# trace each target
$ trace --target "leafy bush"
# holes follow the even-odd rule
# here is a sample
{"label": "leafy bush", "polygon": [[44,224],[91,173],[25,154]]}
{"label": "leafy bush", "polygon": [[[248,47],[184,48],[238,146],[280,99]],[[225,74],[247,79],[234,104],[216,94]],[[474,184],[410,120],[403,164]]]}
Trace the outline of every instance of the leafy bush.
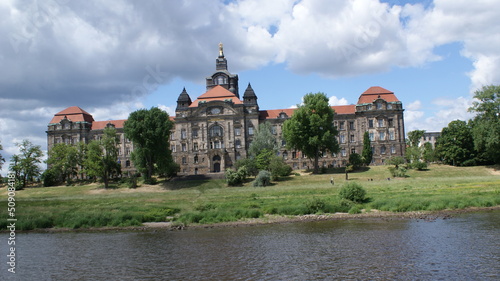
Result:
{"label": "leafy bush", "polygon": [[225,175],[226,181],[229,186],[234,186],[241,185],[245,180],[247,176],[247,170],[245,166],[240,166],[242,167],[239,167],[238,171],[231,169],[226,170]]}
{"label": "leafy bush", "polygon": [[364,202],[366,199],[366,191],[362,186],[357,183],[353,182],[346,182],[340,190],[339,195],[341,199],[345,199],[349,200],[353,202],[360,203]]}
{"label": "leafy bush", "polygon": [[357,214],[361,213],[361,211],[358,206],[354,206],[350,208],[348,212],[350,214]]}
{"label": "leafy bush", "polygon": [[362,155],[360,155],[356,153],[351,153],[349,156],[349,164],[353,166],[353,169],[357,169],[363,164],[363,160],[361,156]]}
{"label": "leafy bush", "polygon": [[427,169],[427,165],[428,166],[426,162],[422,162],[418,161],[419,162],[415,162],[411,164],[411,167],[420,171],[423,170]]}
{"label": "leafy bush", "polygon": [[388,167],[388,168],[390,172],[393,177],[406,177],[406,175],[407,169],[402,167]]}
{"label": "leafy bush", "polygon": [[57,185],[61,183],[59,175],[55,170],[51,169],[47,169],[42,175],[43,182],[43,186],[46,187],[53,186]]}
{"label": "leafy bush", "polygon": [[271,161],[269,164],[269,170],[271,174],[273,180],[277,180],[281,177],[285,177],[290,175],[292,171],[292,168],[284,162],[282,158],[280,157],[275,156]]}
{"label": "leafy bush", "polygon": [[307,201],[306,204],[305,204],[309,214],[314,214],[320,212],[325,212],[326,210],[327,204],[322,200],[318,198],[314,198],[314,199]]}
{"label": "leafy bush", "polygon": [[257,175],[259,171],[257,168],[255,160],[250,158],[244,158],[246,159],[241,159],[236,162],[235,167],[237,171],[240,167],[241,167],[245,166],[247,173],[248,176],[255,176]]}
{"label": "leafy bush", "polygon": [[263,170],[261,170],[257,176],[253,184],[253,186],[258,187],[264,187],[270,184],[271,180],[271,173],[267,171]]}

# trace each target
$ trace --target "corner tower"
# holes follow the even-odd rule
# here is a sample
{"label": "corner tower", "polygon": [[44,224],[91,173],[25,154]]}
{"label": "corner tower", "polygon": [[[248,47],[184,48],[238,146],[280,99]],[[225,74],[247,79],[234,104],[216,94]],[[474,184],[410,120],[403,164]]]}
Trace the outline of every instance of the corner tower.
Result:
{"label": "corner tower", "polygon": [[238,74],[231,74],[227,69],[227,61],[224,55],[223,49],[223,45],[221,42],[219,45],[219,54],[216,60],[216,71],[210,76],[206,78],[206,90],[208,91],[218,85],[220,85],[234,94],[239,98],[238,79]]}

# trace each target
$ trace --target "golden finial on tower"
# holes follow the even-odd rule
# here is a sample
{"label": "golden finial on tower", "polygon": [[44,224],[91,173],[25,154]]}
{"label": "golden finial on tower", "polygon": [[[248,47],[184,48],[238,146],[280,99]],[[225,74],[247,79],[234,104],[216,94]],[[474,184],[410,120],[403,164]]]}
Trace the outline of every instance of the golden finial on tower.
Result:
{"label": "golden finial on tower", "polygon": [[224,56],[223,51],[223,44],[221,43],[219,43],[219,57],[223,57]]}

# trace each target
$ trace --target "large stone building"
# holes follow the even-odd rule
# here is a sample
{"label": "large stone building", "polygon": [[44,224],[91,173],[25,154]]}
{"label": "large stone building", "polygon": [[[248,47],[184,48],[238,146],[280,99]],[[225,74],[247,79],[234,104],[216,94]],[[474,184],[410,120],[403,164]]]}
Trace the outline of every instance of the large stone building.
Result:
{"label": "large stone building", "polygon": [[[201,174],[222,172],[234,165],[237,160],[247,157],[247,150],[260,123],[269,122],[272,126],[272,131],[281,147],[279,154],[294,169],[312,168],[312,160],[307,158],[299,151],[287,150],[285,142],[282,138],[282,127],[284,122],[293,115],[294,109],[260,110],[257,96],[249,83],[240,99],[238,80],[238,75],[232,74],[228,71],[226,59],[220,44],[215,72],[206,79],[206,92],[192,100],[185,88],[178,97],[175,115],[172,119],[176,125],[170,136],[171,149],[175,160],[180,166],[180,175]],[[338,154],[325,153],[320,160],[320,165],[338,167],[346,164],[351,153],[361,154],[363,145],[363,134],[367,130],[372,141],[373,161],[375,165],[383,164],[385,160],[393,156],[403,156],[405,151],[405,138],[404,134],[403,105],[392,92],[380,87],[371,87],[360,95],[356,105],[332,106],[336,113],[334,122],[339,132],[338,138],[341,150]],[[48,126],[48,150],[57,142],[75,143],[81,141],[87,142],[93,139],[98,139],[106,126],[114,126],[120,135],[120,156],[118,160],[122,166],[122,171],[130,171],[134,169],[130,159],[130,153],[133,149],[133,144],[124,137],[123,130],[124,120],[102,121],[94,121],[91,115],[78,107],[70,107],[56,114]]]}

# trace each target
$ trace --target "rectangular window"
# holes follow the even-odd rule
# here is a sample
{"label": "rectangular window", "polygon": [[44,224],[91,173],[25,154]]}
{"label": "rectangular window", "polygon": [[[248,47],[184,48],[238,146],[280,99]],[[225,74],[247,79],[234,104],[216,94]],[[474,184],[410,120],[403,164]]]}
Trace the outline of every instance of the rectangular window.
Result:
{"label": "rectangular window", "polygon": [[340,137],[340,143],[345,143],[345,135],[341,134]]}
{"label": "rectangular window", "polygon": [[181,151],[186,152],[187,150],[187,146],[184,142],[181,146],[181,148],[182,146]]}
{"label": "rectangular window", "polygon": [[181,139],[186,139],[187,138],[187,134],[185,129],[182,129],[181,132]]}
{"label": "rectangular window", "polygon": [[343,148],[341,150],[341,155],[345,157],[346,155],[346,150],[347,149]]}
{"label": "rectangular window", "polygon": [[385,132],[379,132],[379,140],[383,141],[384,139],[385,141]]}
{"label": "rectangular window", "polygon": [[373,128],[374,126],[373,119],[369,119],[371,120],[368,120],[369,126],[369,128]]}
{"label": "rectangular window", "polygon": [[175,145],[171,145],[171,150],[172,152],[176,152],[176,146]]}
{"label": "rectangular window", "polygon": [[286,145],[286,140],[283,139],[281,143],[282,143],[282,147],[285,147]]}
{"label": "rectangular window", "polygon": [[197,138],[198,136],[198,129],[192,129],[192,138]]}
{"label": "rectangular window", "polygon": [[374,141],[374,133],[373,132],[369,132],[369,137],[370,141]]}
{"label": "rectangular window", "polygon": [[236,136],[240,136],[241,134],[241,128],[237,127],[239,128],[235,128],[234,131]]}
{"label": "rectangular window", "polygon": [[385,154],[386,152],[386,147],[384,146],[382,146],[380,150],[381,152],[381,154]]}
{"label": "rectangular window", "polygon": [[392,109],[392,104],[387,104],[387,109]]}
{"label": "rectangular window", "polygon": [[354,130],[355,129],[354,124],[353,120],[352,122],[351,120],[349,123],[349,128],[350,130]]}
{"label": "rectangular window", "polygon": [[248,133],[249,135],[253,135],[254,133],[254,127],[252,126],[250,127],[248,127]]}
{"label": "rectangular window", "polygon": [[357,153],[356,152],[355,148],[352,148],[351,150],[351,154]]}
{"label": "rectangular window", "polygon": [[379,101],[376,105],[377,109],[380,109],[378,110],[382,109],[382,103],[380,102]]}
{"label": "rectangular window", "polygon": [[392,146],[391,147],[391,153],[394,154],[396,153],[396,149],[394,145]]}
{"label": "rectangular window", "polygon": [[393,127],[393,120],[394,119],[390,118],[388,120],[388,127]]}
{"label": "rectangular window", "polygon": [[356,135],[352,134],[350,136],[350,141],[351,143],[355,142],[355,136]]}
{"label": "rectangular window", "polygon": [[378,127],[383,127],[384,126],[384,122],[383,121],[385,120],[381,119],[378,119]]}
{"label": "rectangular window", "polygon": [[193,146],[193,151],[198,151],[198,143],[194,143]]}
{"label": "rectangular window", "polygon": [[395,140],[395,136],[394,131],[390,131],[389,134],[390,141],[391,140]]}
{"label": "rectangular window", "polygon": [[293,151],[295,152],[292,152],[292,159],[296,159],[297,157],[297,152]]}
{"label": "rectangular window", "polygon": [[174,138],[174,132],[171,132],[170,135],[170,140],[173,140]]}
{"label": "rectangular window", "polygon": [[345,122],[344,121],[340,121],[339,124],[339,128],[340,130],[344,130],[345,128],[344,127],[345,125],[344,124]]}
{"label": "rectangular window", "polygon": [[187,160],[186,157],[182,157],[182,164],[187,164]]}
{"label": "rectangular window", "polygon": [[277,127],[278,126],[274,125],[272,127],[272,134],[275,134],[276,136],[277,132]]}

